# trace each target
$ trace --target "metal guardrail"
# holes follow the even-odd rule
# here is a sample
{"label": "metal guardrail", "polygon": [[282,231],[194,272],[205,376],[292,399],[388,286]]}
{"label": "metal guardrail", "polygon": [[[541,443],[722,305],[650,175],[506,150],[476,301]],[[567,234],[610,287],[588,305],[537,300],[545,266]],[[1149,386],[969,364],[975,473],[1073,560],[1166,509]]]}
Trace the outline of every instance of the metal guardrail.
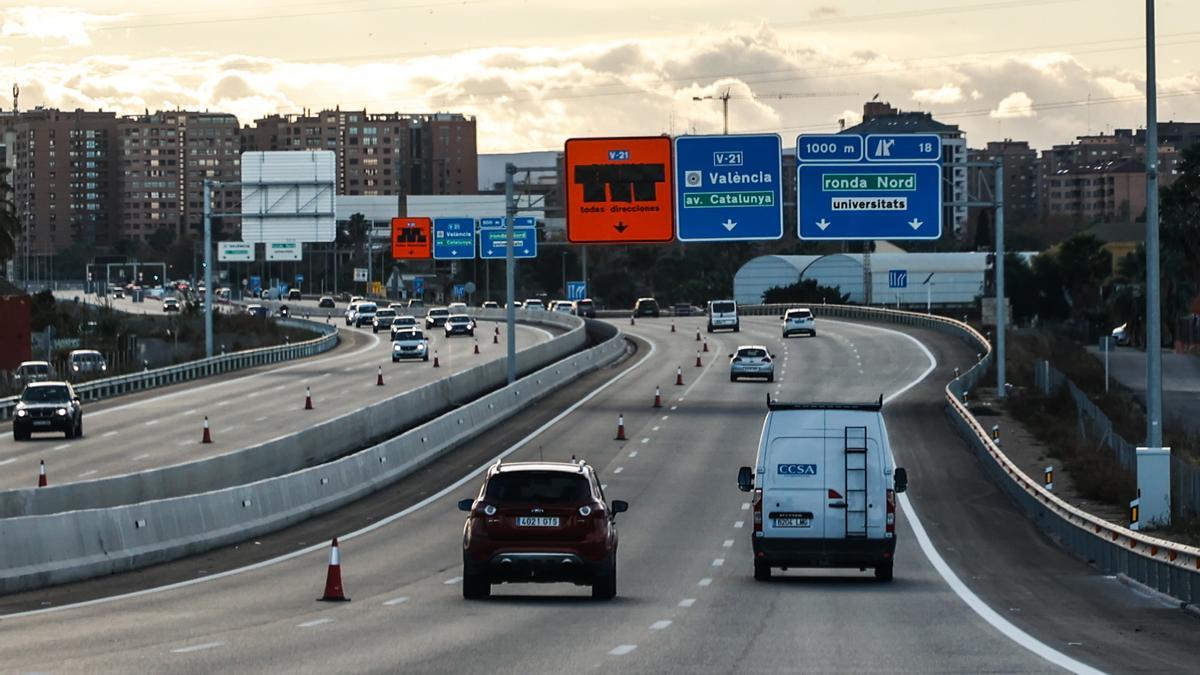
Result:
{"label": "metal guardrail", "polygon": [[[1026,474],[1002,452],[985,427],[970,412],[962,400],[987,372],[993,359],[991,346],[987,339],[965,323],[943,317],[903,311],[852,306],[806,305],[819,316],[886,322],[926,327],[956,334],[980,350],[978,363],[945,386],[946,401],[959,430],[973,446],[989,472],[1036,524],[1053,537],[1068,551],[1108,573],[1121,574],[1185,603],[1200,604],[1200,549],[1155,537],[1114,524],[1086,512],[1062,500]],[[739,307],[742,314],[770,314],[798,304]]]}
{"label": "metal guardrail", "polygon": [[[173,384],[247,368],[320,354],[334,347],[338,341],[338,329],[336,325],[289,318],[277,320],[281,325],[323,333],[319,337],[301,342],[239,351],[140,372],[85,382],[73,387],[83,401],[92,401]],[[19,397],[0,398],[0,420],[10,420]]]}

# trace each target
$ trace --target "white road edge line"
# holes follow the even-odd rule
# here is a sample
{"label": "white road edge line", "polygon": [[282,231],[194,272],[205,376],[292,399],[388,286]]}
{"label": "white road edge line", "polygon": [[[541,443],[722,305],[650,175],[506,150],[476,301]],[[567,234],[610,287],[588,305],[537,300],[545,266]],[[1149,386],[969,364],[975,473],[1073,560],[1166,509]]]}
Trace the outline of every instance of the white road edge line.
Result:
{"label": "white road edge line", "polygon": [[[1067,655],[1042,642],[1016,626],[992,609],[966,586],[940,555],[929,538],[920,519],[906,494],[899,494],[899,500],[920,547],[930,563],[956,595],[981,618],[1006,637],[1027,650],[1055,665],[1076,673],[1098,674],[1102,672]],[[903,332],[877,326],[861,324],[849,324],[901,336],[916,345],[925,355],[930,365],[920,376],[899,390],[885,397],[884,404],[902,395],[925,379],[938,365],[936,358],[922,342]],[[886,419],[883,427],[886,434]],[[848,323],[838,321],[830,323]]]}
{"label": "white road edge line", "polygon": [[226,645],[222,642],[211,642],[209,643],[204,643],[175,649],[171,649],[171,653],[182,654],[194,652],[219,647]]}
{"label": "white road edge line", "polygon": [[[510,455],[526,445],[645,363],[655,355],[657,347],[653,340],[642,337],[650,346],[649,352],[636,362],[577,401],[499,454],[441,490],[402,510],[364,527],[338,537],[340,541],[348,541],[386,526],[419,510],[456,491],[485,471],[497,461]],[[328,543],[322,542],[264,561],[214,574],[152,588],[70,604],[2,615],[0,619],[11,619],[92,606],[179,589],[264,568],[319,551],[327,551]]]}

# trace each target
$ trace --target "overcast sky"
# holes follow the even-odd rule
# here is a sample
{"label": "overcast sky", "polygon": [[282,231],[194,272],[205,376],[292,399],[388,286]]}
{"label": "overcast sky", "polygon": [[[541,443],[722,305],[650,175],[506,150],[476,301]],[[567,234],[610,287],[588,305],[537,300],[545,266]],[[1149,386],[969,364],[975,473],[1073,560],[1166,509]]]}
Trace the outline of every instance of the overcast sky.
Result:
{"label": "overcast sky", "polygon": [[[721,101],[692,99],[729,93],[730,132],[778,132],[790,147],[798,133],[828,131],[859,121],[863,102],[876,95],[902,109],[931,111],[939,120],[963,127],[973,148],[1004,137],[1030,141],[1039,150],[1086,133],[1144,125],[1144,3],[1135,0],[870,0],[853,3],[811,0],[330,0],[60,1],[0,8],[0,92],[20,84],[22,110],[39,105],[136,113],[149,109],[206,109],[233,112],[243,124],[270,112],[294,113],[337,106],[379,112],[460,112],[477,117],[480,153],[557,149],[570,136],[721,132]],[[1160,119],[1200,121],[1200,1],[1158,0]]]}

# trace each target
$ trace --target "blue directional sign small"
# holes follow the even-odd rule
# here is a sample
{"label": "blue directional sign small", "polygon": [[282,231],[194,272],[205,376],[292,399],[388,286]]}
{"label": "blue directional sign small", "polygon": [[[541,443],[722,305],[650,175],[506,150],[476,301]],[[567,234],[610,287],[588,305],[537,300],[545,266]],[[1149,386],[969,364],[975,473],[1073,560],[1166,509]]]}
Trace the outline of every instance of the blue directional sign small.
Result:
{"label": "blue directional sign small", "polygon": [[675,139],[675,223],[677,240],[686,242],[780,239],[783,235],[783,223],[781,169],[782,144],[778,134],[757,135],[681,136]]}
{"label": "blue directional sign small", "polygon": [[[934,134],[875,134],[864,136],[844,134],[801,135],[797,140],[798,176],[797,202],[800,239],[821,240],[874,239],[938,239],[942,230],[942,199],[941,138]],[[857,161],[837,161],[841,158],[853,156],[856,150],[862,153]]]}
{"label": "blue directional sign small", "polygon": [[[480,245],[480,257],[484,259],[502,259],[506,257],[507,228],[503,226],[491,227],[484,224],[497,221],[502,224],[504,219],[481,219],[481,227],[479,231]],[[513,258],[533,258],[537,256],[537,245],[535,219],[530,217],[519,217],[514,219],[513,242]]]}
{"label": "blue directional sign small", "polygon": [[465,285],[459,284],[452,286],[452,293],[453,297],[459,298],[464,297],[466,293],[465,289]]}
{"label": "blue directional sign small", "polygon": [[582,281],[568,281],[566,288],[567,300],[581,300],[586,298],[586,284]]}
{"label": "blue directional sign small", "polygon": [[434,218],[433,223],[433,258],[441,260],[452,259],[474,259],[476,255],[475,234],[475,223],[473,218]]}
{"label": "blue directional sign small", "polygon": [[889,270],[888,276],[889,284],[889,288],[902,289],[907,287],[907,270],[895,270]]}

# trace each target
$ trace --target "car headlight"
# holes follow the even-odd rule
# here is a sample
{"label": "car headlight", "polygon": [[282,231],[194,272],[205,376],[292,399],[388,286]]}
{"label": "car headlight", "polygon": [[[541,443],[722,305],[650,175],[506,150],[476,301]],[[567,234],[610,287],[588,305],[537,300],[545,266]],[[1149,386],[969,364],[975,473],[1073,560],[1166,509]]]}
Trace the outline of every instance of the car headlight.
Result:
{"label": "car headlight", "polygon": [[25,417],[28,415],[28,411],[24,409],[21,409],[16,411],[16,416],[19,417]]}
{"label": "car headlight", "polygon": [[107,369],[107,367],[106,363],[102,363],[100,367],[102,371],[106,371]]}
{"label": "car headlight", "polygon": [[64,408],[58,408],[55,413],[59,416],[64,416],[67,414],[67,410]]}
{"label": "car headlight", "polygon": [[79,366],[77,365],[72,365],[72,370],[76,372],[80,371],[79,370]]}

